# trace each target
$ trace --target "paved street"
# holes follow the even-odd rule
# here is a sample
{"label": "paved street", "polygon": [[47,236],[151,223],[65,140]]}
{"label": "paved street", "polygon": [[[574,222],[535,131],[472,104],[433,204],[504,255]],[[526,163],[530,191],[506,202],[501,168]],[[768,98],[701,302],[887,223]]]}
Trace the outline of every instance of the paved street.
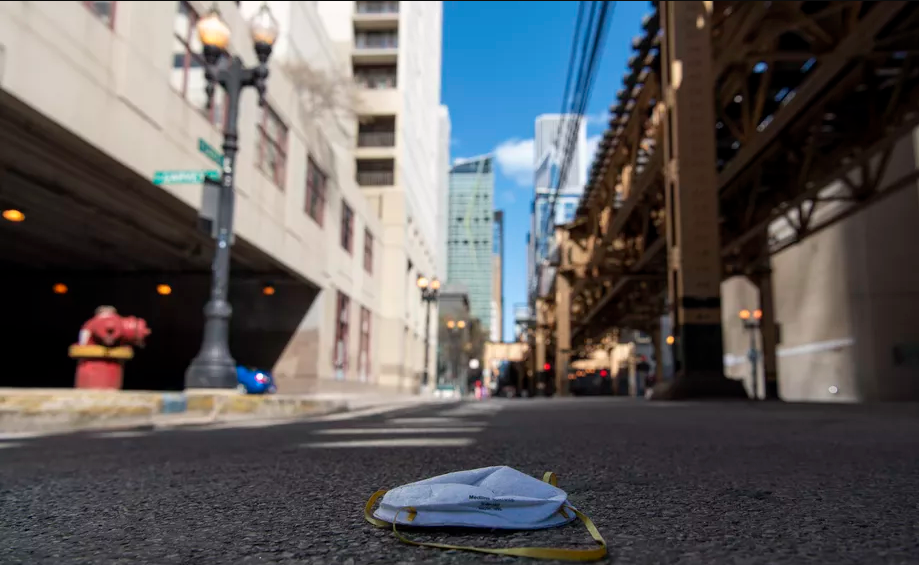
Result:
{"label": "paved street", "polygon": [[[406,563],[529,562],[533,561],[411,547],[398,543],[389,531],[375,529],[362,519],[362,506],[372,491],[455,470],[505,464],[535,475],[553,469],[574,503],[594,520],[608,541],[613,563],[830,563],[834,564],[919,563],[919,408],[913,406],[828,406],[648,403],[619,399],[497,400],[480,403],[430,405],[348,419],[338,417],[276,426],[93,433],[48,437],[6,437],[0,443],[0,563],[144,563],[169,564],[312,563]],[[583,526],[576,524],[557,529],[523,534],[415,534],[423,539],[482,545],[591,545]]]}

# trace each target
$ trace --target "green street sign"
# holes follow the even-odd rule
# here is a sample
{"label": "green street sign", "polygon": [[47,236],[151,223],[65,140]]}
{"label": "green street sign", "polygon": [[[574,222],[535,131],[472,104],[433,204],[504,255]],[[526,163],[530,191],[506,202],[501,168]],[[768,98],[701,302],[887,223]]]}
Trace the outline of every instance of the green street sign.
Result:
{"label": "green street sign", "polygon": [[220,181],[220,173],[216,170],[187,170],[183,171],[155,171],[152,181],[154,185],[177,184],[202,184],[206,178],[216,181]]}
{"label": "green street sign", "polygon": [[215,148],[209,144],[203,139],[199,138],[198,143],[198,148],[201,153],[205,155],[217,164],[222,166],[223,162],[223,157],[221,153]]}

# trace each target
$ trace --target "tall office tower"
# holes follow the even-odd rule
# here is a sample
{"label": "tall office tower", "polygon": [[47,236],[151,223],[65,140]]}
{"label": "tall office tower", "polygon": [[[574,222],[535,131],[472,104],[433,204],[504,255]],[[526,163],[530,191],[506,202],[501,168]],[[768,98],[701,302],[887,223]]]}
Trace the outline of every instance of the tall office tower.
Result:
{"label": "tall office tower", "polygon": [[536,263],[545,259],[551,247],[550,243],[554,236],[553,226],[568,223],[574,219],[579,201],[584,191],[569,188],[561,190],[557,193],[551,218],[547,220],[555,191],[549,188],[537,187],[535,190],[533,220],[537,237],[535,242],[536,246]]}
{"label": "tall office tower", "polygon": [[[534,184],[536,189],[555,187],[561,166],[560,162],[566,149],[569,138],[577,123],[577,114],[545,114],[537,117],[535,123],[534,150],[534,167],[535,173]],[[582,120],[573,139],[573,157],[566,176],[568,181],[559,184],[561,189],[572,189],[582,191],[586,180],[588,161],[592,156],[587,155],[586,120]]]}
{"label": "tall office tower", "polygon": [[[587,154],[586,125],[583,119],[572,139],[572,156],[564,182],[557,182],[569,138],[577,123],[577,114],[545,114],[537,117],[535,122],[534,143],[534,198],[531,211],[530,252],[531,258],[528,273],[528,288],[531,307],[536,295],[542,293],[544,289],[536,288],[537,280],[543,280],[551,277],[539,277],[539,272],[545,268],[545,264],[554,246],[554,225],[567,223],[573,219],[586,179],[588,160],[592,157]],[[558,190],[551,219],[547,219],[553,194],[557,186]]]}
{"label": "tall office tower", "polygon": [[436,225],[442,133],[443,113],[440,102],[442,34],[442,1],[343,1],[318,3],[318,8],[329,33],[349,60],[359,96],[359,125],[354,132],[354,164],[356,181],[383,224],[383,235],[381,239],[383,309],[380,327],[381,382],[403,391],[417,390],[422,369],[426,340],[432,353],[436,350],[436,333],[433,328],[425,340],[425,307],[416,283],[419,277],[437,277],[438,238]]}
{"label": "tall office tower", "polygon": [[439,152],[437,164],[437,196],[438,208],[436,226],[436,233],[437,243],[436,256],[437,276],[442,279],[446,279],[447,267],[447,223],[450,165],[450,152],[451,124],[448,107],[441,105],[439,116],[439,131],[440,137]]}
{"label": "tall office tower", "polygon": [[504,232],[503,211],[498,210],[494,212],[493,228],[494,226],[493,241],[492,302],[491,342],[503,342],[503,310],[504,306],[503,283],[504,249]]}
{"label": "tall office tower", "polygon": [[448,282],[464,284],[468,288],[471,314],[481,322],[482,327],[491,328],[493,249],[492,245],[493,229],[494,162],[491,154],[455,162],[450,174],[448,226]]}

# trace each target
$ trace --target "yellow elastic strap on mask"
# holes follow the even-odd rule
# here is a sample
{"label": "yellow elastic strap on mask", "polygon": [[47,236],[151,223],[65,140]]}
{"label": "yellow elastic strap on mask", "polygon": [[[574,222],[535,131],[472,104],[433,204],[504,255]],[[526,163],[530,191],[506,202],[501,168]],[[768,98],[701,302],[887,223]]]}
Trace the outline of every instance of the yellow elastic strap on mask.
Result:
{"label": "yellow elastic strap on mask", "polygon": [[[402,542],[410,545],[451,550],[461,550],[489,554],[525,557],[538,559],[555,560],[574,562],[586,562],[599,560],[607,555],[607,547],[604,539],[589,517],[570,506],[566,506],[560,509],[561,513],[567,517],[565,510],[573,512],[584,524],[591,536],[601,546],[593,549],[574,549],[531,547],[509,548],[492,549],[427,542],[420,542],[409,539],[400,533],[397,529],[398,516],[403,512],[409,512],[408,520],[412,522],[417,514],[415,508],[405,508],[399,510],[391,523],[373,517],[373,508],[377,501],[388,491],[380,490],[372,495],[365,506],[364,513],[365,519],[375,526],[383,528],[391,526],[396,537]],[[554,473],[546,472],[543,478],[544,482],[557,486],[557,477]]]}

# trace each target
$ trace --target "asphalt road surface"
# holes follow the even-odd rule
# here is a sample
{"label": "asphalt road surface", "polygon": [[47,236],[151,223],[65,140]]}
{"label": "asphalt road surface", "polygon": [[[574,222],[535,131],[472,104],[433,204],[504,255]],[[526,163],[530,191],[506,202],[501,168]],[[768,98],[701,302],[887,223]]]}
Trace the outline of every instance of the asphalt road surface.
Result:
{"label": "asphalt road surface", "polygon": [[[612,399],[530,400],[430,405],[358,418],[255,427],[95,433],[0,440],[0,563],[95,564],[120,563],[183,564],[313,563],[318,564],[536,562],[524,559],[411,547],[363,521],[362,508],[371,492],[451,471],[503,464],[537,476],[552,469],[575,505],[591,517],[608,540],[612,563],[739,563],[919,564],[919,406],[817,406],[728,403],[674,404]],[[578,523],[560,528],[527,533],[415,533],[420,539],[489,546],[530,545],[592,547],[588,535]]]}

